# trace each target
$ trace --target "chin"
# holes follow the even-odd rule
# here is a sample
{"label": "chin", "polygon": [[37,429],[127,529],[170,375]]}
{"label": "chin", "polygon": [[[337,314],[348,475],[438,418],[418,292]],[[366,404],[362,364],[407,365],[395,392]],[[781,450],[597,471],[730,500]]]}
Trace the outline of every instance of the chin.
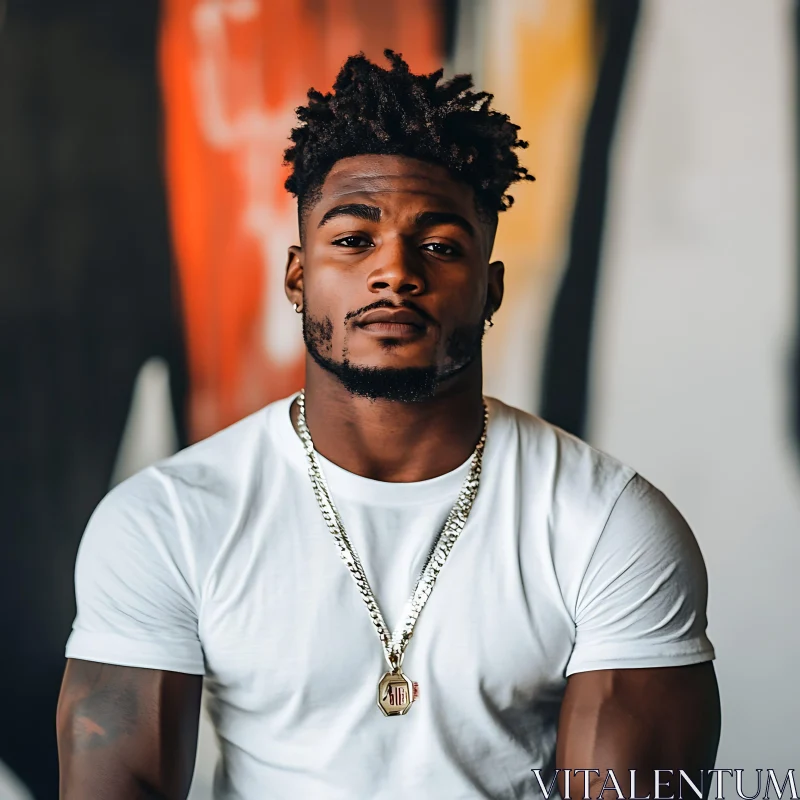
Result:
{"label": "chin", "polygon": [[440,372],[436,365],[428,363],[420,364],[401,359],[381,359],[379,363],[355,363],[347,359],[334,361],[311,349],[311,354],[318,365],[337,378],[344,388],[354,396],[377,400],[382,399],[403,402],[417,402],[430,399],[435,395],[440,380]]}
{"label": "chin", "polygon": [[439,366],[436,360],[431,358],[411,357],[395,354],[377,354],[374,358],[354,360],[348,355],[343,361],[349,368],[368,371],[426,370],[437,372]]}
{"label": "chin", "polygon": [[433,398],[439,385],[439,372],[435,366],[421,367],[359,367],[344,363],[337,371],[337,376],[342,384],[352,395],[372,399],[381,399],[399,402],[419,402]]}
{"label": "chin", "polygon": [[423,340],[408,341],[387,338],[377,339],[370,342],[349,341],[342,358],[354,367],[373,369],[435,368],[441,355],[435,343]]}

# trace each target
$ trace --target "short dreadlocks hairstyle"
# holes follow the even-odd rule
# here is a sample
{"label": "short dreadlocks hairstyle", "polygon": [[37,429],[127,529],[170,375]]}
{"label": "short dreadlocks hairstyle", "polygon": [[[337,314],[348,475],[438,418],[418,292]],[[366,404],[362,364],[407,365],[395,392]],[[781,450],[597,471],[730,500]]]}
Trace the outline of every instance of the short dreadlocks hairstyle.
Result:
{"label": "short dreadlocks hairstyle", "polygon": [[331,168],[339,159],[364,154],[403,155],[445,166],[455,178],[473,187],[478,212],[489,221],[497,221],[497,213],[510,208],[514,200],[506,191],[513,182],[535,180],[525,167],[520,165],[515,149],[528,147],[528,143],[517,138],[518,126],[512,123],[507,115],[491,109],[492,93],[473,91],[472,75],[461,74],[442,82],[443,69],[424,75],[413,74],[400,54],[386,48],[384,54],[391,63],[391,69],[385,69],[369,61],[362,53],[348,58],[337,76],[332,92],[324,94],[312,88],[307,92],[308,104],[295,109],[300,125],[291,131],[292,145],[284,152],[285,163],[293,168],[284,187],[297,197],[301,223],[311,205],[318,200],[322,185]]}

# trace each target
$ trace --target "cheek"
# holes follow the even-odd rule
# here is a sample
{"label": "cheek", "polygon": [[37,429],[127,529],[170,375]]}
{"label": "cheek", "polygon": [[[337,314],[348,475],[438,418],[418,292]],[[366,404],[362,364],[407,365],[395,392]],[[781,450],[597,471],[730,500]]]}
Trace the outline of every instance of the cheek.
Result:
{"label": "cheek", "polygon": [[361,271],[355,265],[350,269],[343,268],[340,264],[326,262],[322,259],[314,259],[310,265],[306,267],[304,278],[305,291],[310,301],[317,307],[329,309],[333,312],[341,309],[341,316],[351,310],[366,291],[364,277]]}
{"label": "cheek", "polygon": [[332,355],[332,341],[333,333],[331,320],[325,316],[315,316],[309,308],[304,309],[303,328],[303,335],[307,345],[313,348],[316,352],[329,357]]}
{"label": "cheek", "polygon": [[448,320],[453,327],[469,325],[480,319],[483,314],[487,298],[487,287],[484,278],[482,283],[480,278],[471,273],[466,275],[462,273],[451,277],[447,284],[441,286],[441,291],[433,293],[439,298],[437,305],[442,320]]}
{"label": "cheek", "polygon": [[359,284],[354,280],[354,276],[343,271],[316,264],[306,275],[304,283],[304,296],[307,314],[314,324],[324,324],[326,339],[330,353],[335,357],[341,356],[345,343],[345,316],[360,307],[366,305],[374,299],[369,297],[363,298],[363,292],[358,291]]}

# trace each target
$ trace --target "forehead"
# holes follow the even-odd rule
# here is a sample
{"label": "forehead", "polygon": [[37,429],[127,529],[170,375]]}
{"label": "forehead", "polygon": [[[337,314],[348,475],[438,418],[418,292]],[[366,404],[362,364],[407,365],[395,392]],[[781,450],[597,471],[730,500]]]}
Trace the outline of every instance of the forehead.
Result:
{"label": "forehead", "polygon": [[383,155],[360,155],[342,159],[335,164],[324,181],[315,211],[320,214],[337,204],[353,199],[358,195],[371,197],[375,204],[387,209],[409,206],[456,212],[474,220],[477,216],[473,191],[470,186],[454,179],[444,167],[405,156]]}

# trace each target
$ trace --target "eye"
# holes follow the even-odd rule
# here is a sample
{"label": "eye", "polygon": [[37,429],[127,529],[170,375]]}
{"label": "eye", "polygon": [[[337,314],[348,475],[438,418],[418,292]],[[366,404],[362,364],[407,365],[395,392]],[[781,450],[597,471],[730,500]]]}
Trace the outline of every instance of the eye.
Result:
{"label": "eye", "polygon": [[332,242],[333,245],[351,248],[364,248],[373,246],[372,242],[363,236],[359,235],[348,235]]}
{"label": "eye", "polygon": [[423,248],[438,255],[447,256],[457,256],[461,254],[454,246],[440,242],[430,242],[423,245]]}

